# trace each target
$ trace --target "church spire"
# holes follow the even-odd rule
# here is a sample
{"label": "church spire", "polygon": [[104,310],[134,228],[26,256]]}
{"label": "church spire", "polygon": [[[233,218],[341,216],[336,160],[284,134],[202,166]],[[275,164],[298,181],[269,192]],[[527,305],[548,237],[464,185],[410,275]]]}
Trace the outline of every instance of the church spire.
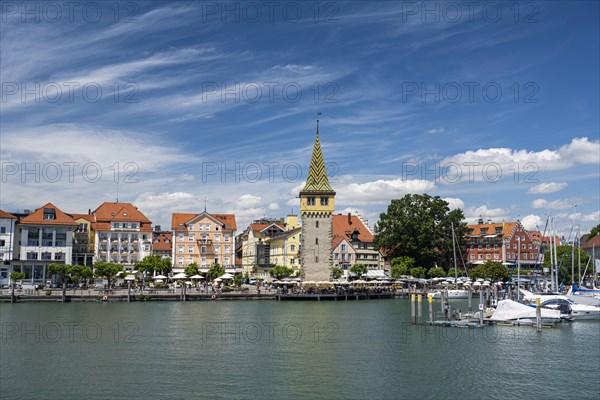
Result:
{"label": "church spire", "polygon": [[335,194],[335,192],[329,183],[325,164],[321,148],[319,137],[318,123],[317,119],[316,139],[315,140],[311,161],[309,168],[306,184],[300,194],[314,192]]}

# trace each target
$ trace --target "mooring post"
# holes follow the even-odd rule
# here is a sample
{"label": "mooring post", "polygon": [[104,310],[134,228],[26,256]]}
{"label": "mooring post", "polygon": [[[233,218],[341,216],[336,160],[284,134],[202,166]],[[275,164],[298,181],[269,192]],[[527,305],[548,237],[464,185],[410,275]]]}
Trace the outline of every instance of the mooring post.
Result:
{"label": "mooring post", "polygon": [[432,294],[428,294],[429,312],[429,322],[431,326],[433,323],[433,296]]}
{"label": "mooring post", "polygon": [[411,320],[412,324],[415,324],[416,322],[415,309],[415,297],[416,297],[414,293],[411,293],[410,302],[411,300]]}
{"label": "mooring post", "polygon": [[418,306],[418,310],[417,308],[418,314],[418,324],[421,325],[423,324],[422,315],[422,294],[419,294],[417,298]]}
{"label": "mooring post", "polygon": [[541,298],[537,297],[539,298],[536,298],[536,326],[537,332],[541,332],[542,328],[541,315]]}
{"label": "mooring post", "polygon": [[127,301],[130,302],[131,300],[131,280],[126,281],[128,282],[128,292]]}
{"label": "mooring post", "polygon": [[480,319],[480,326],[483,326],[483,317],[484,311],[483,294],[483,290],[480,289],[479,294],[479,301]]}

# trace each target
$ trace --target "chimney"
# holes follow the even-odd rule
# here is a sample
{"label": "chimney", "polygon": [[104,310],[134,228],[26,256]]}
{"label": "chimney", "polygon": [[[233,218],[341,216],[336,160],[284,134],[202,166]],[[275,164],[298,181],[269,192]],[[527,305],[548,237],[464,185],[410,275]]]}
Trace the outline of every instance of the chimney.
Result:
{"label": "chimney", "polygon": [[491,218],[488,218],[487,222],[488,224],[492,224],[493,222]]}
{"label": "chimney", "polygon": [[481,215],[478,221],[478,224],[483,224],[484,222],[483,217],[482,219]]}
{"label": "chimney", "polygon": [[350,211],[347,215],[348,215],[348,221],[349,225],[352,225],[352,219]]}
{"label": "chimney", "polygon": [[155,230],[156,232],[160,232],[161,230],[161,226],[159,225],[155,225]]}
{"label": "chimney", "polygon": [[88,215],[92,214],[91,213],[91,209],[88,209]]}

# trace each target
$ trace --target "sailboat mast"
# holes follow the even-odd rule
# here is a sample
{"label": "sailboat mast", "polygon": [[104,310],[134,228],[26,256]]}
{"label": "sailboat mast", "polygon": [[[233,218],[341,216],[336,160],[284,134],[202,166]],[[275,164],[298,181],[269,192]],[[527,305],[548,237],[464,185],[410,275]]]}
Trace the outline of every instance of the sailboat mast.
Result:
{"label": "sailboat mast", "polygon": [[455,239],[455,235],[453,226],[453,222],[451,222],[452,237],[453,245],[453,258],[454,262],[455,278],[455,286],[457,283],[457,267],[456,252]]}
{"label": "sailboat mast", "polygon": [[550,272],[551,286],[551,290],[553,293],[555,289],[554,286],[554,272],[553,265],[554,261],[553,252],[553,237],[552,224],[553,218],[551,218],[550,221],[550,239],[549,243],[550,257]]}

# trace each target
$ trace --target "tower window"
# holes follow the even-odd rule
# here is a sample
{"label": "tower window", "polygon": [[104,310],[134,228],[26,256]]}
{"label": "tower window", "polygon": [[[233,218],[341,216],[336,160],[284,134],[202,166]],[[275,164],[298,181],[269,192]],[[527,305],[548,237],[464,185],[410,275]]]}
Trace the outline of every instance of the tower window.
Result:
{"label": "tower window", "polygon": [[319,242],[318,238],[315,238],[315,244],[318,245],[319,243]]}
{"label": "tower window", "polygon": [[315,197],[307,197],[307,205],[312,206],[316,205],[315,204]]}
{"label": "tower window", "polygon": [[320,200],[320,204],[323,206],[327,206],[328,204],[328,202],[329,198],[327,197],[321,197]]}
{"label": "tower window", "polygon": [[318,263],[319,261],[318,256],[315,256],[315,262]]}
{"label": "tower window", "polygon": [[315,224],[316,228],[319,228],[319,221],[316,221]]}

